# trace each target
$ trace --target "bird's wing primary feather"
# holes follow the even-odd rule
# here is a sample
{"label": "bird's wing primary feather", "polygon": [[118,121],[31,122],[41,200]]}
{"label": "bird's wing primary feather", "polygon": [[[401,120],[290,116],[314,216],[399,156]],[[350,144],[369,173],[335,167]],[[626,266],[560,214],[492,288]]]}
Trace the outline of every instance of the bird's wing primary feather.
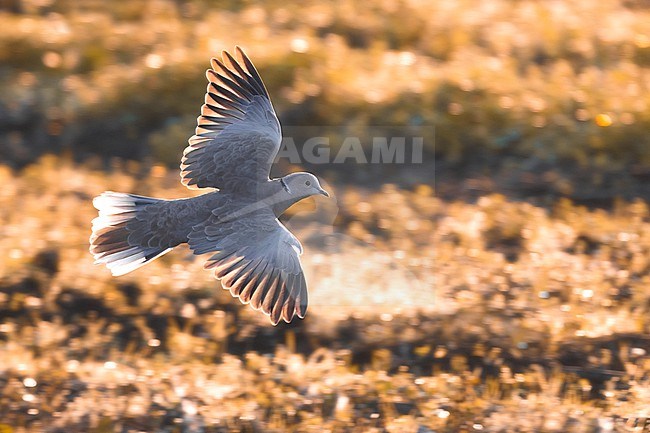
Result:
{"label": "bird's wing primary feather", "polygon": [[299,242],[277,219],[270,209],[266,208],[253,209],[246,214],[231,218],[223,207],[212,211],[212,216],[202,223],[194,227],[189,237],[189,245],[195,254],[214,253],[206,262],[205,268],[214,270],[215,276],[220,279],[224,288],[229,289],[232,295],[239,298],[243,303],[250,303],[254,309],[260,309],[269,316],[273,324],[277,324],[281,319],[288,323],[296,314],[302,319],[306,312],[308,301],[306,283],[299,257],[302,252],[302,247]]}
{"label": "bird's wing primary feather", "polygon": [[268,179],[272,162],[280,148],[281,138],[281,128],[268,94],[259,74],[241,48],[236,47],[236,58],[224,51],[221,59],[212,59],[211,64],[212,68],[207,71],[208,85],[204,103],[197,121],[197,128],[184,151],[181,164],[181,175],[182,183],[190,188],[199,188],[210,187],[226,191],[236,191],[254,188],[257,183]]}

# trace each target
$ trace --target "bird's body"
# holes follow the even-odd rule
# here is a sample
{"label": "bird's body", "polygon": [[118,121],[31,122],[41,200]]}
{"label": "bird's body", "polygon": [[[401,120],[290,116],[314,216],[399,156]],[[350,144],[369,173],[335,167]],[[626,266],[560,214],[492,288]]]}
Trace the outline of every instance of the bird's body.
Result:
{"label": "bird's body", "polygon": [[189,187],[217,189],[193,198],[167,200],[106,191],[92,201],[100,214],[93,222],[90,250],[97,262],[105,264],[114,275],[123,275],[166,253],[179,244],[186,243],[195,254],[214,253],[205,264],[234,296],[269,315],[274,325],[281,319],[289,322],[295,314],[303,318],[307,307],[306,284],[299,260],[302,249],[299,241],[276,219],[291,205],[304,198],[318,194],[328,195],[320,186],[317,178],[309,173],[294,173],[278,179],[269,179],[271,164],[279,149],[281,137],[280,126],[267,93],[257,72],[243,52],[238,48],[239,61],[225,52],[222,61],[213,59],[213,68],[206,73],[210,82],[195,135],[190,139],[181,164],[181,181]]}

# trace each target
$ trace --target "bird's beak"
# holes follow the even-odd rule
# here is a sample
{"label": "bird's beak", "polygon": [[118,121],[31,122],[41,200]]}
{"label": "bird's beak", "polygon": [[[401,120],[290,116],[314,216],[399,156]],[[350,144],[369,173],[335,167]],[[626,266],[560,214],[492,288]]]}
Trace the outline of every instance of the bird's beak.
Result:
{"label": "bird's beak", "polygon": [[330,194],[322,188],[319,188],[318,190],[320,194],[321,194],[327,197],[330,197]]}

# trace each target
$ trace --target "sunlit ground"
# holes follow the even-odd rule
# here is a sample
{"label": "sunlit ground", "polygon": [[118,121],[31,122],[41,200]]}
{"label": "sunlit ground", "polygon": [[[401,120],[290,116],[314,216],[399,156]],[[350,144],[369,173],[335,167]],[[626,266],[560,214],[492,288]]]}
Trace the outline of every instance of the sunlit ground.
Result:
{"label": "sunlit ground", "polygon": [[[134,166],[116,165],[111,174],[48,157],[17,176],[6,167],[0,167],[0,250],[0,416],[2,427],[11,431],[187,431],[224,432],[228,431],[549,432],[642,431],[650,400],[649,277],[650,222],[645,203],[620,203],[611,212],[587,210],[561,201],[552,211],[490,195],[473,204],[439,201],[427,185],[405,191],[389,185],[374,193],[330,184],[336,199],[313,202],[293,211],[287,222],[306,246],[303,260],[310,286],[311,303],[306,320],[273,328],[265,317],[234,300],[186,249],[180,249],[127,276],[113,279],[105,268],[93,266],[87,243],[93,211],[91,197],[107,189],[170,197],[187,195],[175,172],[157,168],[139,178],[127,173],[143,171]],[[333,225],[318,219],[336,212]]]}
{"label": "sunlit ground", "polygon": [[[650,11],[646,0],[554,1],[517,0],[357,1],[89,0],[0,0],[0,432],[204,432],[574,433],[647,432],[650,427],[650,212],[645,198],[650,197]],[[306,320],[272,327],[267,318],[234,300],[183,246],[132,274],[115,279],[87,253],[93,197],[107,189],[168,198],[189,196],[176,171],[181,151],[196,124],[209,58],[236,45],[244,47],[261,72],[281,122],[327,137],[357,136],[367,145],[369,133],[383,127],[398,133],[422,126],[426,162],[416,167],[349,165],[308,167],[326,181],[333,199],[318,198],[296,206],[282,219],[306,247],[303,261],[311,296]]]}
{"label": "sunlit ground", "polygon": [[435,141],[429,134],[424,142],[428,151],[435,149],[449,162],[479,161],[504,165],[507,173],[521,165],[544,173],[550,166],[560,170],[539,181],[564,195],[589,194],[565,179],[579,171],[601,192],[628,191],[630,176],[647,175],[650,94],[647,90],[650,61],[650,13],[642,0],[560,1],[456,0],[391,2],[346,0],[337,2],[273,0],[263,2],[133,0],[105,2],[10,0],[24,5],[21,15],[0,11],[0,99],[4,126],[0,131],[0,150],[18,162],[29,161],[44,151],[60,149],[140,158],[147,156],[174,166],[193,126],[205,91],[204,71],[211,57],[238,44],[245,48],[261,72],[283,124],[318,127],[323,135],[339,134],[343,130],[361,135],[369,125],[435,126]]}

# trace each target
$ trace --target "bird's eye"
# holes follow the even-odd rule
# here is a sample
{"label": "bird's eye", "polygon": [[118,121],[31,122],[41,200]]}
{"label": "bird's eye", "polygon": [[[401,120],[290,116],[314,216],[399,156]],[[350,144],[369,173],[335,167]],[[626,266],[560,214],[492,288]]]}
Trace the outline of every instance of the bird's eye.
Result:
{"label": "bird's eye", "polygon": [[306,181],[305,184],[306,186],[310,186],[311,184],[311,182],[310,181]]}

